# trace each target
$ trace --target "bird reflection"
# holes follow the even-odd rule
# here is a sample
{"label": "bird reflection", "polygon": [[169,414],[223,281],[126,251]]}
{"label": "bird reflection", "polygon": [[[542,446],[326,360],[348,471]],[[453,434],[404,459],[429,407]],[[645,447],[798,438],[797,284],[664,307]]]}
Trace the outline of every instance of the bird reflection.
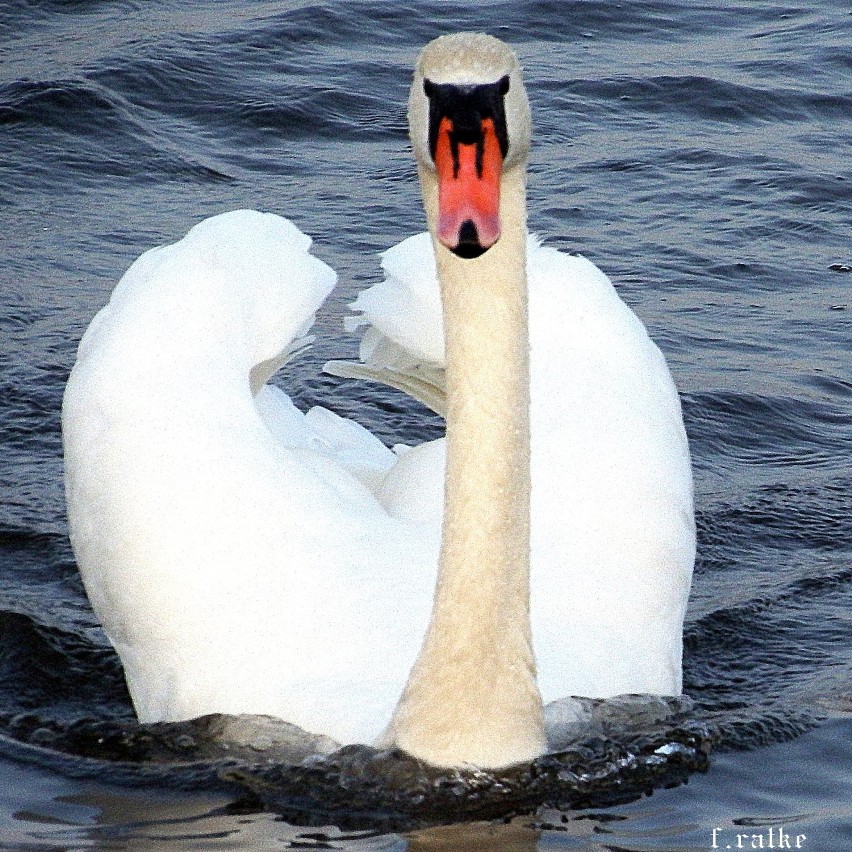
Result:
{"label": "bird reflection", "polygon": [[536,852],[541,831],[530,825],[529,819],[520,818],[507,823],[472,823],[435,827],[413,832],[408,835],[408,852],[458,852],[463,849],[467,852]]}

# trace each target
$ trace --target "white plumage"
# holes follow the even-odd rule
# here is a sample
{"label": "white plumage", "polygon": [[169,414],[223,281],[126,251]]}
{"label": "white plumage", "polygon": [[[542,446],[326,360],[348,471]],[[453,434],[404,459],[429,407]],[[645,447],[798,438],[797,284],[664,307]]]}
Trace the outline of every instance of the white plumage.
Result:
{"label": "white plumage", "polygon": [[[308,330],[315,312],[334,285],[335,273],[309,253],[310,239],[275,215],[240,210],[204,221],[177,244],[146,252],[128,271],[82,340],[62,409],[68,508],[73,545],[91,602],[123,661],[134,704],[142,721],[188,718],[210,712],[270,714],[344,742],[372,742],[386,725],[420,646],[432,601],[441,517],[443,440],[395,455],[359,425],[319,408],[302,415],[279,388],[264,386],[253,397],[250,378],[264,375]],[[678,399],[663,357],[603,274],[592,264],[531,242],[528,262],[532,351],[532,621],[540,684],[545,702],[570,694],[602,696],[626,692],[680,692],[681,627],[694,551],[689,460]],[[356,305],[374,327],[372,351],[389,337],[416,363],[443,359],[440,304],[429,235],[419,235],[388,251],[383,259],[387,280],[358,297]]]}
{"label": "white plumage", "polygon": [[335,282],[335,273],[307,252],[310,241],[288,222],[273,215],[242,211],[204,221],[177,244],[144,254],[130,269],[85,336],[66,391],[63,414],[68,512],[73,546],[92,605],[121,657],[138,715],[144,721],[188,718],[209,712],[266,713],[344,742],[373,741],[389,718],[426,627],[434,582],[437,535],[389,518],[364,482],[395,458],[363,429],[326,411],[304,416],[277,390],[265,387],[254,400],[248,383],[253,366],[275,358],[309,327],[314,313]]}
{"label": "white plumage", "polygon": [[[681,690],[681,635],[695,552],[690,456],[677,392],[663,357],[634,313],[621,301],[608,278],[590,261],[545,247],[532,235],[527,243],[531,361],[532,475],[532,623],[540,689],[545,703],[567,695],[605,697],[623,693],[679,694]],[[353,306],[369,324],[361,354],[375,365],[443,367],[443,335],[440,297],[430,237],[425,233],[407,239],[383,254],[385,280],[359,295]],[[405,465],[406,496],[414,502],[414,517],[441,517],[443,439],[412,451]],[[400,504],[402,488],[394,482],[394,499]],[[411,359],[402,359],[389,340]]]}

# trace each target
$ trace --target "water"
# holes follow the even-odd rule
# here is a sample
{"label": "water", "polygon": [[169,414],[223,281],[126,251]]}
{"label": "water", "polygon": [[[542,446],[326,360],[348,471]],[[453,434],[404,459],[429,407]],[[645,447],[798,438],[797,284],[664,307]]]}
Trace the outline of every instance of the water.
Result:
{"label": "water", "polygon": [[[718,847],[767,848],[784,831],[812,851],[852,849],[852,664],[849,652],[852,635],[852,239],[852,12],[841,0],[826,0],[816,8],[763,2],[485,2],[121,2],[0,3],[0,300],[0,762],[0,848],[68,848],[624,849],[705,849]],[[405,136],[404,104],[413,57],[426,40],[455,29],[484,29],[514,44],[525,67],[536,132],[530,179],[530,225],[560,248],[585,253],[609,273],[664,350],[683,395],[696,475],[699,557],[686,629],[685,688],[696,704],[689,717],[717,737],[709,773],[637,801],[577,810],[530,807],[510,823],[479,822],[401,833],[382,827],[300,827],[254,807],[204,776],[134,769],[58,751],[89,724],[124,725],[130,711],[119,668],[88,608],[67,541],[61,481],[59,404],[78,338],[130,261],[151,245],[175,240],[202,217],[244,206],[284,213],[315,238],[317,254],[341,272],[341,283],[319,316],[317,345],[279,378],[301,405],[320,403],[358,418],[388,442],[434,438],[441,423],[392,393],[318,375],[323,360],[354,354],[356,342],[341,332],[343,305],[377,274],[375,253],[424,226]]]}

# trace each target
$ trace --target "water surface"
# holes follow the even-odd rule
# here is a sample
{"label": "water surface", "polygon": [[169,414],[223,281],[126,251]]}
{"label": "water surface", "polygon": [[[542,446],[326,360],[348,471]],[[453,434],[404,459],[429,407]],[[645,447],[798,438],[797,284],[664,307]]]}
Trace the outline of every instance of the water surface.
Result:
{"label": "water surface", "polygon": [[[0,734],[7,738],[0,760],[0,845],[10,848],[82,848],[613,849],[710,849],[712,841],[736,844],[737,831],[769,838],[770,826],[805,835],[810,850],[852,849],[850,806],[852,535],[852,172],[852,13],[838,0],[812,8],[766,2],[417,2],[59,1],[0,5],[0,204],[0,565]],[[559,248],[585,253],[610,275],[665,352],[683,397],[696,474],[699,556],[686,630],[685,689],[695,702],[694,717],[719,737],[709,773],[639,801],[588,811],[540,809],[506,826],[482,823],[405,834],[291,826],[268,812],[238,814],[224,791],[178,792],[162,781],[132,786],[109,774],[87,778],[49,757],[56,734],[86,720],[121,719],[131,712],[118,665],[87,605],[68,545],[61,486],[60,401],[79,336],[132,259],[152,245],[175,241],[202,217],[250,206],[287,215],[316,240],[316,253],[340,271],[341,283],[319,315],[316,346],[278,379],[301,405],[322,404],[359,419],[389,443],[436,437],[442,424],[395,393],[319,375],[322,361],[354,353],[356,342],[341,331],[345,303],[377,274],[376,253],[424,225],[405,134],[404,103],[415,53],[429,38],[461,28],[486,30],[514,44],[524,64],[536,131],[530,178],[530,226]]]}

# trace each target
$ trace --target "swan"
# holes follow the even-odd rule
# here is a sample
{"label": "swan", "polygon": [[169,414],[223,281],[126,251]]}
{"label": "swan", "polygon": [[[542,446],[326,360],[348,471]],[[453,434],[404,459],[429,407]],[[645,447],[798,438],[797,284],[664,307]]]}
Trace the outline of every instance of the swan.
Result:
{"label": "swan", "polygon": [[182,720],[212,712],[271,715],[337,742],[395,745],[434,765],[497,768],[537,757],[546,750],[546,704],[570,694],[605,697],[627,692],[680,694],[682,629],[695,545],[689,453],[676,389],[660,352],[603,274],[589,261],[542,246],[526,229],[526,163],[530,140],[529,107],[515,53],[494,37],[468,33],[440,37],[425,47],[416,63],[408,120],[430,233],[408,239],[384,255],[385,280],[359,296],[355,307],[366,330],[359,364],[330,363],[327,370],[398,385],[447,415],[447,438],[395,453],[359,425],[318,407],[303,414],[268,378],[304,345],[317,310],[336,283],[336,274],[310,252],[311,241],[287,220],[270,213],[236,211],[206,219],[175,244],[147,251],[129,268],[84,335],[64,394],[62,422],[70,540],[90,602],[121,659],[139,721]]}

